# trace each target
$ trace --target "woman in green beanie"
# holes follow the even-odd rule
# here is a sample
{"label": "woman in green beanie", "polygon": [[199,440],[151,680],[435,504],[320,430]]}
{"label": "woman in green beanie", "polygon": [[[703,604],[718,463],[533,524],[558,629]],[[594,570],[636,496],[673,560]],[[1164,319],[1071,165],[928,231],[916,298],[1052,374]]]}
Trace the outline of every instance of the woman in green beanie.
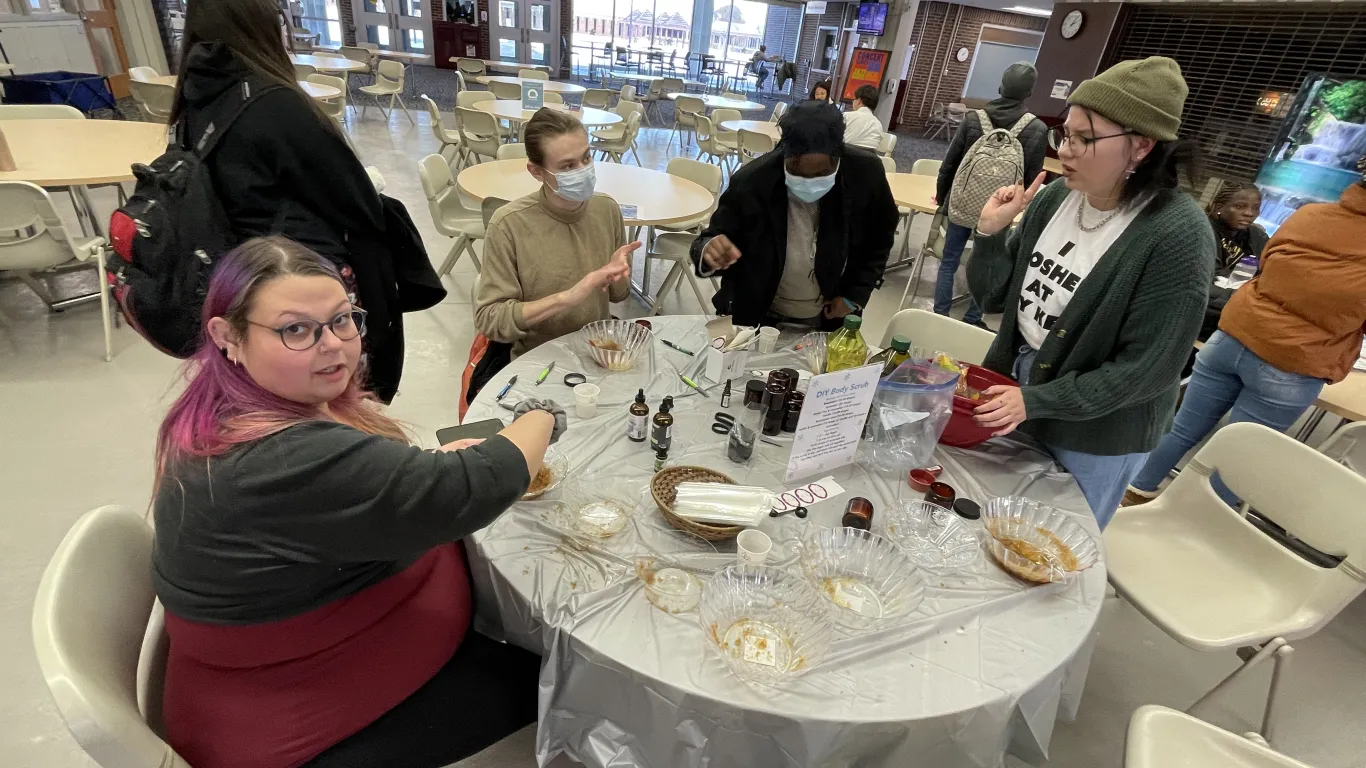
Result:
{"label": "woman in green beanie", "polygon": [[[980,218],[968,274],[972,295],[987,312],[1004,312],[1001,329],[983,365],[1014,377],[1022,386],[989,388],[991,401],[977,408],[976,420],[1003,435],[1018,428],[1041,441],[1077,481],[1102,529],[1116,510],[1127,485],[1170,425],[1179,392],[1179,375],[1202,323],[1216,252],[1214,236],[1198,203],[1177,188],[1182,172],[1194,183],[1194,146],[1177,138],[1187,88],[1176,62],[1166,57],[1120,63],[1074,90],[1065,122],[1049,133],[1064,168],[1063,179],[1042,188],[1043,174],[1029,186],[1002,187],[987,203]],[[1023,211],[1024,219],[1012,232],[1009,225]]]}

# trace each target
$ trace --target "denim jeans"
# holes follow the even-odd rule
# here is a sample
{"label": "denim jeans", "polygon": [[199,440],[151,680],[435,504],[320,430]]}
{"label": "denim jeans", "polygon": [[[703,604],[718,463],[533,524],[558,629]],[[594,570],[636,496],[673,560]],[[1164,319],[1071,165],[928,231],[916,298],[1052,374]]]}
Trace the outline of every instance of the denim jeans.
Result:
{"label": "denim jeans", "polygon": [[[1163,438],[1133,482],[1134,488],[1148,492],[1156,491],[1162,481],[1184,455],[1211,432],[1227,412],[1230,423],[1250,421],[1284,432],[1315,401],[1325,384],[1324,380],[1280,370],[1265,362],[1236,339],[1220,331],[1215,333],[1197,355],[1190,381],[1170,432]],[[1230,505],[1237,506],[1240,500],[1215,476],[1213,488]]]}
{"label": "denim jeans", "polygon": [[[967,243],[972,234],[973,229],[947,222],[941,262],[936,282],[933,308],[936,314],[949,315],[954,295],[954,279]],[[962,321],[972,324],[981,323],[981,310],[970,296],[969,303]]]}
{"label": "denim jeans", "polygon": [[[1145,452],[1116,455],[1099,455],[1079,452],[1043,443],[1054,457],[1073,477],[1078,484],[1102,532],[1115,513],[1131,480],[1143,465],[1149,454]],[[1037,351],[1025,345],[1021,347],[1013,368],[1014,377],[1023,385],[1028,383],[1027,378]]]}

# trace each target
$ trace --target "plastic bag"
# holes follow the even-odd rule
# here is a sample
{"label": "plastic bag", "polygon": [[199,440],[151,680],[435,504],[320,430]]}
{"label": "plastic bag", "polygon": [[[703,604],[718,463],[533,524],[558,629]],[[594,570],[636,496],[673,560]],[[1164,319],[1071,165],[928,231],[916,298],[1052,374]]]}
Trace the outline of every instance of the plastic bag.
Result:
{"label": "plastic bag", "polygon": [[913,468],[929,465],[935,447],[951,416],[953,395],[961,373],[941,367],[935,360],[941,353],[923,348],[912,348],[908,359],[890,374],[879,381],[865,432],[864,460],[878,471],[902,474]]}

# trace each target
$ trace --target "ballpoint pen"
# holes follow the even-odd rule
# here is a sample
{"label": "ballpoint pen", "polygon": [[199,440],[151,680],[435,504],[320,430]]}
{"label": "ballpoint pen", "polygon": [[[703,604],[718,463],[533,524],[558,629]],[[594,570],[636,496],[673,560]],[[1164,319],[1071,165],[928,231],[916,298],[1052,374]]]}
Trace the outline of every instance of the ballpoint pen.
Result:
{"label": "ballpoint pen", "polygon": [[701,387],[688,377],[680,374],[680,378],[684,383],[698,392],[703,396],[709,398],[709,396]]}
{"label": "ballpoint pen", "polygon": [[690,356],[695,356],[695,353],[680,346],[666,339],[660,339],[661,342],[667,346],[675,350]]}
{"label": "ballpoint pen", "polygon": [[508,393],[510,389],[516,382],[518,377],[515,375],[510,378],[506,385],[500,390],[495,400],[501,400]]}
{"label": "ballpoint pen", "polygon": [[544,381],[555,366],[555,361],[552,361],[538,376],[535,383],[539,386]]}

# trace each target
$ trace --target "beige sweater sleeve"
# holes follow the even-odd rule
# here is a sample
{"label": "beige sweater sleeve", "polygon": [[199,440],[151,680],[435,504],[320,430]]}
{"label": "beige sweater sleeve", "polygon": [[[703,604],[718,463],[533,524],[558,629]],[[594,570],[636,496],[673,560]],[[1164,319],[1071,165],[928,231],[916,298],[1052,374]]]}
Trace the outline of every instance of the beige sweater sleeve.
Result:
{"label": "beige sweater sleeve", "polygon": [[[618,303],[627,300],[630,295],[631,280],[629,276],[611,285],[609,289],[609,300],[613,303]],[[619,206],[613,206],[615,226],[615,230],[617,237],[613,251],[627,244],[624,223]]]}
{"label": "beige sweater sleeve", "polygon": [[475,325],[477,330],[495,342],[512,343],[524,338],[529,333],[523,320],[524,292],[518,276],[515,248],[510,227],[504,218],[490,226],[484,242],[484,259],[475,297]]}

